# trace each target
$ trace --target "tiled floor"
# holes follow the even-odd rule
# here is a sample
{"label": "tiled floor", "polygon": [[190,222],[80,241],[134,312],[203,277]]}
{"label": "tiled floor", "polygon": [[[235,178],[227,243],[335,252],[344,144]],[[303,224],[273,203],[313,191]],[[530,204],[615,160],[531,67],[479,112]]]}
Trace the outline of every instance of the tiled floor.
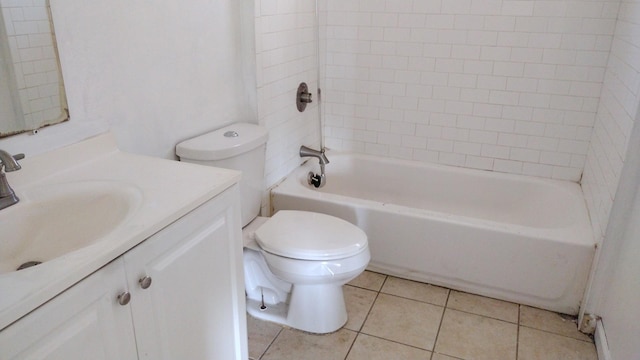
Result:
{"label": "tiled floor", "polygon": [[488,359],[531,360],[535,359],[554,360],[597,360],[596,348],[589,337],[577,331],[575,323],[554,313],[530,307],[469,294],[371,272],[365,272],[344,288],[349,317],[347,324],[337,332],[325,335],[314,335],[286,328],[249,317],[249,351],[251,359],[270,360],[304,359],[309,360],[402,360],[406,359],[425,360]]}

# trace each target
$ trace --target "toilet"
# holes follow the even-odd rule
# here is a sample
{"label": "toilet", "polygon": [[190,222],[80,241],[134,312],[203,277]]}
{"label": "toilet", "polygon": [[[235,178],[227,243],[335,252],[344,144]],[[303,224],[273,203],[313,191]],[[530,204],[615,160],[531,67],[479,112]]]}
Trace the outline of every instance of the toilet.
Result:
{"label": "toilet", "polygon": [[348,321],[342,286],[362,273],[370,261],[367,235],[355,225],[335,217],[315,212],[280,210],[270,218],[259,217],[263,184],[266,142],[268,135],[266,129],[257,125],[245,123],[236,123],[221,129],[184,141],[177,145],[176,152],[181,161],[211,166],[240,170],[243,174],[240,183],[242,224],[244,245],[243,256],[247,312],[256,318],[281,324],[296,329],[319,334],[335,332]]}

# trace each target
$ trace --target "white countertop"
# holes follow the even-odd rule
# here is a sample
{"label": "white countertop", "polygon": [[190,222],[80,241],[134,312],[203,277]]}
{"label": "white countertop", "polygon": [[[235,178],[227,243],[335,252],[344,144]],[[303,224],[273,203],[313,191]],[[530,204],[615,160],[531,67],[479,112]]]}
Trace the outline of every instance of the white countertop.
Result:
{"label": "white countertop", "polygon": [[[25,270],[0,274],[0,330],[100,268],[176,220],[222,192],[240,180],[240,172],[124,153],[118,150],[113,137],[109,132],[73,145],[19,161],[23,169],[6,174],[9,182],[19,197],[30,189],[44,185],[66,184],[81,181],[104,181],[125,183],[140,190],[142,198],[139,206],[125,222],[97,243]],[[3,216],[0,209],[0,222]]]}

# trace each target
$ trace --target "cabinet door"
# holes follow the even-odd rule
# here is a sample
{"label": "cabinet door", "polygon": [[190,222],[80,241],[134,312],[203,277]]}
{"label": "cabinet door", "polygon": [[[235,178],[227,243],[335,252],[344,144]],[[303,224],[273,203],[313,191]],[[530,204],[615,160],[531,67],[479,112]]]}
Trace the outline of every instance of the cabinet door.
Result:
{"label": "cabinet door", "polygon": [[126,290],[124,266],[120,258],[108,265],[59,295],[0,332],[0,359],[33,359],[86,360],[137,359],[130,307],[118,305],[117,295]]}
{"label": "cabinet door", "polygon": [[[195,359],[205,359],[222,360],[247,358],[246,331],[243,278],[241,263],[242,256],[241,229],[239,222],[239,215],[237,187],[235,186],[164,229],[124,255],[125,265],[132,296],[131,303],[139,358],[156,360]],[[150,285],[144,290],[140,280],[146,277],[151,279]]]}

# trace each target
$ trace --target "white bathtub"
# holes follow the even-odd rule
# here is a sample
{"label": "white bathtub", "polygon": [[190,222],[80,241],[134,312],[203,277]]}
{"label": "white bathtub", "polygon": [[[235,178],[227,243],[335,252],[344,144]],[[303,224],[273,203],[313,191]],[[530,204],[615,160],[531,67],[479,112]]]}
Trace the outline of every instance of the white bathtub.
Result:
{"label": "white bathtub", "polygon": [[585,287],[595,247],[588,216],[580,187],[575,183],[397,160],[382,159],[364,155],[327,153],[331,162],[327,167],[327,185],[320,190],[307,185],[306,176],[310,170],[319,171],[316,159],[310,160],[272,190],[273,210],[292,209],[322,212],[342,218],[362,228],[368,234],[371,253],[370,270],[569,314],[577,314]]}

